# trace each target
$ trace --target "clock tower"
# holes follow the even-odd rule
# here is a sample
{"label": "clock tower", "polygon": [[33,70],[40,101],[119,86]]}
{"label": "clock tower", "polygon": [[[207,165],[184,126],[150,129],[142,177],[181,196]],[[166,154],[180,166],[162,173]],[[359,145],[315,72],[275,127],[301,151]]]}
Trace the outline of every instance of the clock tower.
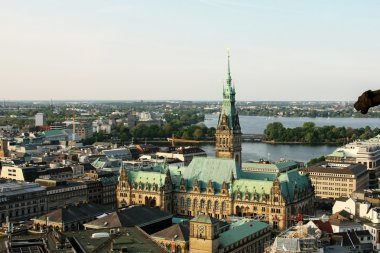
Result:
{"label": "clock tower", "polygon": [[218,125],[216,131],[216,157],[221,158],[225,158],[234,159],[239,166],[241,166],[241,134],[242,136],[239,120],[238,114],[235,105],[235,88],[232,84],[232,80],[230,70],[230,57],[228,53],[228,72],[227,76],[226,83],[223,90],[223,103],[221,112],[219,116]]}
{"label": "clock tower", "polygon": [[218,220],[215,219],[207,215],[201,215],[197,216],[190,221],[190,231],[189,252],[206,253],[217,253],[219,246],[219,236],[220,232]]}

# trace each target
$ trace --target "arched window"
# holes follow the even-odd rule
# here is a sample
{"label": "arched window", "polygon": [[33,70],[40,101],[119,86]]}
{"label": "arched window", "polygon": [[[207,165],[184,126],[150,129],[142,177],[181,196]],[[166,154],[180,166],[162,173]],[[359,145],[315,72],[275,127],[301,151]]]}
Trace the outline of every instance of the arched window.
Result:
{"label": "arched window", "polygon": [[208,200],[207,205],[207,209],[209,209],[209,211],[212,207],[212,205],[211,200]]}
{"label": "arched window", "polygon": [[191,199],[189,198],[188,197],[186,202],[187,208],[191,208]]}
{"label": "arched window", "polygon": [[215,210],[219,210],[219,202],[217,200],[214,205],[215,205]]}
{"label": "arched window", "polygon": [[204,209],[205,207],[205,200],[202,199],[201,202],[201,208]]}
{"label": "arched window", "polygon": [[185,204],[185,202],[184,197],[181,197],[180,201],[180,205],[182,208]]}
{"label": "arched window", "polygon": [[222,211],[225,211],[226,209],[226,203],[224,200],[222,203]]}
{"label": "arched window", "polygon": [[194,207],[194,209],[197,209],[198,207],[198,203],[197,199],[194,199],[193,203]]}

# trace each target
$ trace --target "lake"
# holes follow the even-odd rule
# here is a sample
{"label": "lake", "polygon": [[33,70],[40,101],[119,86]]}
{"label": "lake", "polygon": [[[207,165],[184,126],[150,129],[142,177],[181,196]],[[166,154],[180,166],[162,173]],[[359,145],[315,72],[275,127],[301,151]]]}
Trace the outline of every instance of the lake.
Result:
{"label": "lake", "polygon": [[[265,159],[272,161],[279,161],[280,159],[301,161],[302,162],[307,162],[313,158],[323,156],[331,153],[339,146],[329,145],[316,145],[294,144],[274,144],[258,143],[244,142],[242,145],[242,157],[243,161]],[[305,118],[299,117],[295,118],[279,117],[244,116],[239,116],[242,132],[248,134],[256,133],[257,134],[262,134],[268,123],[276,122],[280,122],[287,128],[292,128],[302,126],[304,122],[313,122],[318,126],[330,125],[341,126],[356,128],[370,126],[371,128],[380,127],[380,118]],[[208,127],[216,127],[218,118],[218,115],[213,114],[211,115],[206,115],[204,124]],[[206,152],[208,156],[215,156],[215,149],[214,145],[206,144],[201,146]]]}

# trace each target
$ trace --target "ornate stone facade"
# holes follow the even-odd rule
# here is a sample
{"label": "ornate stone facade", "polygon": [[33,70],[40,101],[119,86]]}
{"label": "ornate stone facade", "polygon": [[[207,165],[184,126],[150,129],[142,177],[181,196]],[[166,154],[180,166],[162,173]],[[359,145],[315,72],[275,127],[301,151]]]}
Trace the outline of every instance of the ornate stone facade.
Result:
{"label": "ornate stone facade", "polygon": [[226,85],[223,91],[223,101],[222,110],[219,116],[218,124],[215,135],[216,139],[216,157],[221,158],[235,159],[236,162],[241,165],[241,131],[238,114],[235,105],[235,87],[232,86],[232,80],[230,72],[230,67],[229,54],[228,57],[228,73],[226,81]]}
{"label": "ornate stone facade", "polygon": [[240,170],[239,166],[231,159],[201,158],[194,158],[192,162],[188,167],[180,168],[173,168],[155,169],[151,171],[129,171],[122,169],[117,191],[117,203],[119,208],[131,205],[143,205],[153,207],[158,207],[163,211],[192,217],[201,214],[207,214],[214,218],[225,219],[232,219],[236,216],[243,217],[254,217],[272,224],[274,229],[282,230],[294,224],[291,218],[299,215],[312,213],[314,192],[308,177],[299,174],[298,169],[292,169],[278,173],[245,172]]}

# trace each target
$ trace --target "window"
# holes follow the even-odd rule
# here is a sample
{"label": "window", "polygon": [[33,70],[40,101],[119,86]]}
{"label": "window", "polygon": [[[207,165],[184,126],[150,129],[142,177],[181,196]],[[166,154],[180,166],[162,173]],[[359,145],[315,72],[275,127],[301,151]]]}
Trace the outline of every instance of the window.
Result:
{"label": "window", "polygon": [[219,210],[219,202],[217,200],[215,203],[215,210]]}
{"label": "window", "polygon": [[273,229],[277,230],[278,228],[278,223],[279,222],[275,221],[273,223]]}
{"label": "window", "polygon": [[207,209],[212,209],[212,205],[211,200],[208,200],[207,205]]}
{"label": "window", "polygon": [[205,208],[205,200],[202,199],[201,202],[201,207],[202,209]]}
{"label": "window", "polygon": [[265,207],[262,207],[262,212],[265,212],[266,208],[265,210]]}
{"label": "window", "polygon": [[194,199],[193,203],[194,207],[194,209],[197,209],[198,207],[198,203],[197,199]]}
{"label": "window", "polygon": [[184,197],[181,197],[180,201],[180,205],[182,208],[185,204],[185,202]]}
{"label": "window", "polygon": [[226,203],[224,200],[222,203],[222,211],[225,211],[226,209]]}
{"label": "window", "polygon": [[186,204],[189,209],[191,206],[191,199],[189,198],[187,198]]}

